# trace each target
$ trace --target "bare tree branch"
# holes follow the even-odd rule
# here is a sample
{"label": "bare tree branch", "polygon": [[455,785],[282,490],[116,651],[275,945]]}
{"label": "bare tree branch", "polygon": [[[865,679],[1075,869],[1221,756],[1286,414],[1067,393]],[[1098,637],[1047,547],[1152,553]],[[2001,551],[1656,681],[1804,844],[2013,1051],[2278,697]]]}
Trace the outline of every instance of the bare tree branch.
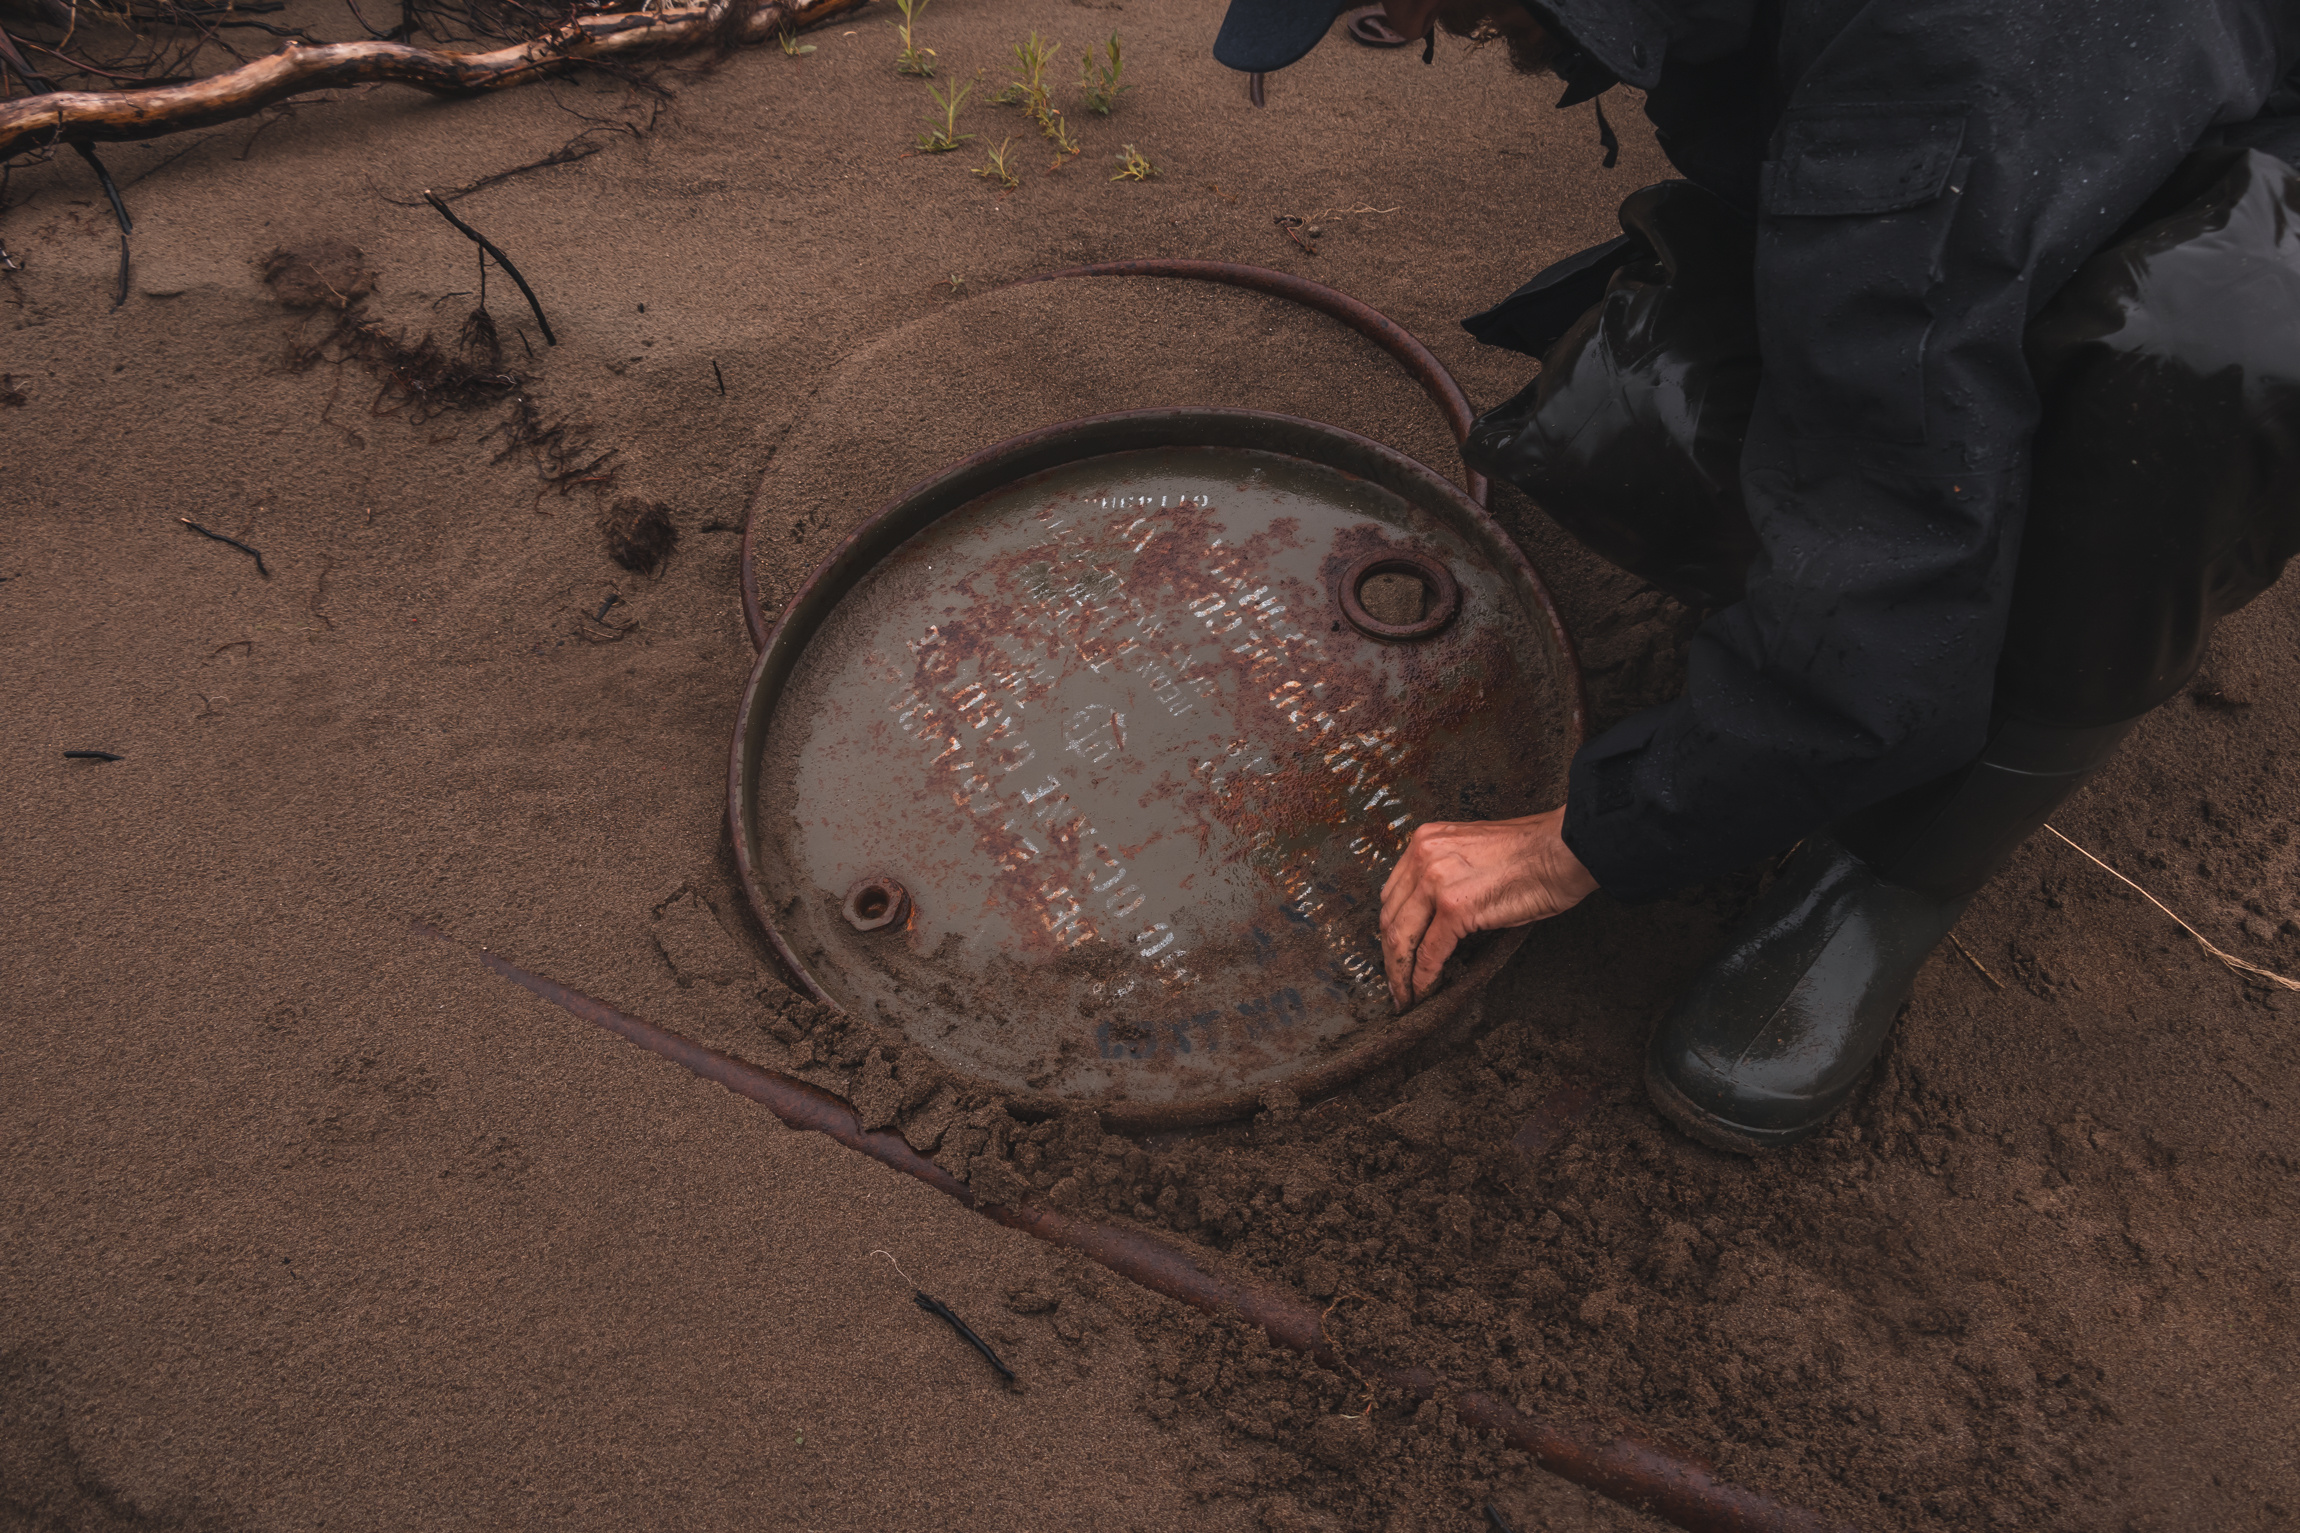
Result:
{"label": "bare tree branch", "polygon": [[390,41],[296,46],[236,69],[188,84],[129,91],[57,91],[0,104],[0,159],[59,143],[145,139],[243,118],[293,96],[368,82],[390,82],[441,95],[470,95],[522,85],[613,57],[680,50],[731,41],[760,42],[785,29],[803,29],[860,5],[865,0],[770,0],[749,10],[738,28],[730,25],[726,8],[749,0],[721,0],[711,5],[581,18],[524,44],[480,53],[452,53]]}

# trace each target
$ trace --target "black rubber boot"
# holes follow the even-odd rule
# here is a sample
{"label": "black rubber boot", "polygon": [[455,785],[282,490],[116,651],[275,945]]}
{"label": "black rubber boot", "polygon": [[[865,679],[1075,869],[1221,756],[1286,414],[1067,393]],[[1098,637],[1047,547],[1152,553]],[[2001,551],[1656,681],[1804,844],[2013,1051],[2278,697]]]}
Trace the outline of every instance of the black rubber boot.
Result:
{"label": "black rubber boot", "polygon": [[2072,792],[2102,766],[2134,721],[2079,731],[2006,721],[1972,765],[1863,813],[1805,844],[1658,1028],[1647,1053],[1647,1084],[1658,1108],[1693,1138],[1719,1149],[1748,1152],[1792,1144],[1816,1131],[1847,1099],[1884,1044],[1926,958],[1953,926],[1971,897]]}

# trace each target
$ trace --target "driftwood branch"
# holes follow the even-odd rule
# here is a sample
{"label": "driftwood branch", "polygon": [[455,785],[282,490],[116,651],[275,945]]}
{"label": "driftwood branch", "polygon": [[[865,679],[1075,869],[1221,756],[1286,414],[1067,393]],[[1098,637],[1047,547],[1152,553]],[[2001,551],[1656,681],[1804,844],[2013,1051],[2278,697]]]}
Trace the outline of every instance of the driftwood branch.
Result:
{"label": "driftwood branch", "polygon": [[719,0],[718,4],[581,18],[525,44],[479,53],[453,53],[389,41],[297,46],[239,68],[187,84],[127,91],[55,91],[0,104],[0,160],[59,143],[145,139],[240,119],[293,96],[369,82],[397,83],[439,95],[469,95],[522,85],[608,58],[685,49],[722,42],[760,42],[783,30],[805,28],[861,5],[866,0],[770,0],[749,9],[739,28],[729,25],[725,6],[750,0]]}

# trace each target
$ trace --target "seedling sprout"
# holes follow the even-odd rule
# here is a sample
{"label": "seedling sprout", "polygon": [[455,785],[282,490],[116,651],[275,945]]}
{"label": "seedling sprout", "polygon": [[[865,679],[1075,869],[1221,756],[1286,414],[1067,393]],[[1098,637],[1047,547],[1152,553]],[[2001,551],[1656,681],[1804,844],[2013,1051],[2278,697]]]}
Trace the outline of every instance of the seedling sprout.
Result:
{"label": "seedling sprout", "polygon": [[[1012,140],[1010,136],[996,148],[989,150],[985,164],[972,170],[972,174],[997,183],[1003,190],[1014,190],[1018,185],[1018,179],[1013,175],[1008,162],[1008,150]],[[954,292],[961,279],[953,277],[952,285]]]}
{"label": "seedling sprout", "polygon": [[956,120],[961,106],[973,87],[971,82],[961,86],[953,82],[939,90],[930,85],[930,97],[944,112],[943,122],[918,135],[918,148],[928,153],[950,152],[976,136],[972,134],[956,134]]}
{"label": "seedling sprout", "polygon": [[1025,42],[1014,45],[1012,51],[1022,73],[1005,87],[994,100],[994,104],[1020,104],[1033,119],[1039,119],[1049,105],[1050,95],[1044,83],[1045,70],[1060,45],[1043,43],[1034,30]]}
{"label": "seedling sprout", "polygon": [[1058,109],[1047,106],[1036,116],[1045,136],[1053,140],[1058,152],[1056,169],[1062,162],[1058,155],[1065,154],[1076,157],[1081,151],[1081,146],[1070,133],[1063,115]]}
{"label": "seedling sprout", "polygon": [[778,31],[777,38],[779,45],[786,56],[797,57],[816,52],[816,46],[812,44],[802,44],[797,41],[797,34],[787,26]]}
{"label": "seedling sprout", "polygon": [[1080,83],[1086,106],[1097,115],[1108,116],[1113,111],[1120,93],[1129,87],[1123,82],[1123,63],[1119,36],[1114,30],[1108,41],[1106,58],[1100,57],[1094,45],[1089,44],[1083,56]]}
{"label": "seedling sprout", "polygon": [[894,0],[903,20],[895,25],[903,49],[896,59],[897,73],[922,78],[933,77],[935,50],[918,48],[914,35],[915,20],[923,11],[929,0]]}
{"label": "seedling sprout", "polygon": [[1145,181],[1160,174],[1159,169],[1133,145],[1126,144],[1120,161],[1121,169],[1110,179],[1121,180]]}

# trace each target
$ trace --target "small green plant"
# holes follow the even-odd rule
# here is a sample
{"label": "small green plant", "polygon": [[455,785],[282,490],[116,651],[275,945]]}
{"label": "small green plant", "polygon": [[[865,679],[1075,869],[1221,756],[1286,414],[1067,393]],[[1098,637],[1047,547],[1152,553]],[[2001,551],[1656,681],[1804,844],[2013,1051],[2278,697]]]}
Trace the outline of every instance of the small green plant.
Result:
{"label": "small green plant", "polygon": [[1012,51],[1021,72],[993,100],[993,104],[1021,105],[1029,116],[1036,120],[1049,104],[1050,94],[1044,83],[1046,68],[1061,45],[1043,43],[1034,30],[1025,42],[1014,45]]}
{"label": "small green plant", "polygon": [[971,82],[962,86],[953,82],[940,89],[929,86],[930,97],[943,112],[943,122],[918,135],[918,148],[928,153],[950,152],[976,136],[956,133],[956,121],[961,106],[973,87]]}
{"label": "small green plant", "polygon": [[1098,50],[1090,43],[1082,58],[1080,85],[1087,108],[1098,115],[1109,116],[1113,110],[1122,91],[1129,88],[1123,80],[1123,64],[1120,38],[1114,30],[1108,41],[1106,57],[1098,57]]}
{"label": "small green plant", "polygon": [[917,47],[914,31],[917,17],[923,13],[928,0],[894,0],[903,21],[894,24],[902,49],[896,60],[896,69],[899,74],[929,79],[934,73],[935,50]]}
{"label": "small green plant", "polygon": [[[1057,109],[1047,106],[1036,115],[1036,120],[1040,125],[1045,136],[1053,141],[1059,155],[1067,154],[1074,157],[1080,153],[1082,147],[1069,131],[1062,113]],[[1055,163],[1058,169],[1062,162],[1059,156]]]}
{"label": "small green plant", "polygon": [[816,45],[799,43],[795,32],[786,26],[778,31],[777,38],[782,51],[786,56],[798,57],[816,52]]}
{"label": "small green plant", "polygon": [[1111,179],[1115,181],[1122,180],[1145,181],[1160,174],[1159,169],[1133,145],[1127,144],[1119,161],[1121,168]]}
{"label": "small green plant", "polygon": [[[972,174],[994,182],[1005,190],[1014,190],[1019,183],[1009,166],[1008,151],[1012,141],[1011,136],[989,152],[985,164],[972,170]],[[954,276],[951,280],[952,291],[956,291],[963,279]]]}

